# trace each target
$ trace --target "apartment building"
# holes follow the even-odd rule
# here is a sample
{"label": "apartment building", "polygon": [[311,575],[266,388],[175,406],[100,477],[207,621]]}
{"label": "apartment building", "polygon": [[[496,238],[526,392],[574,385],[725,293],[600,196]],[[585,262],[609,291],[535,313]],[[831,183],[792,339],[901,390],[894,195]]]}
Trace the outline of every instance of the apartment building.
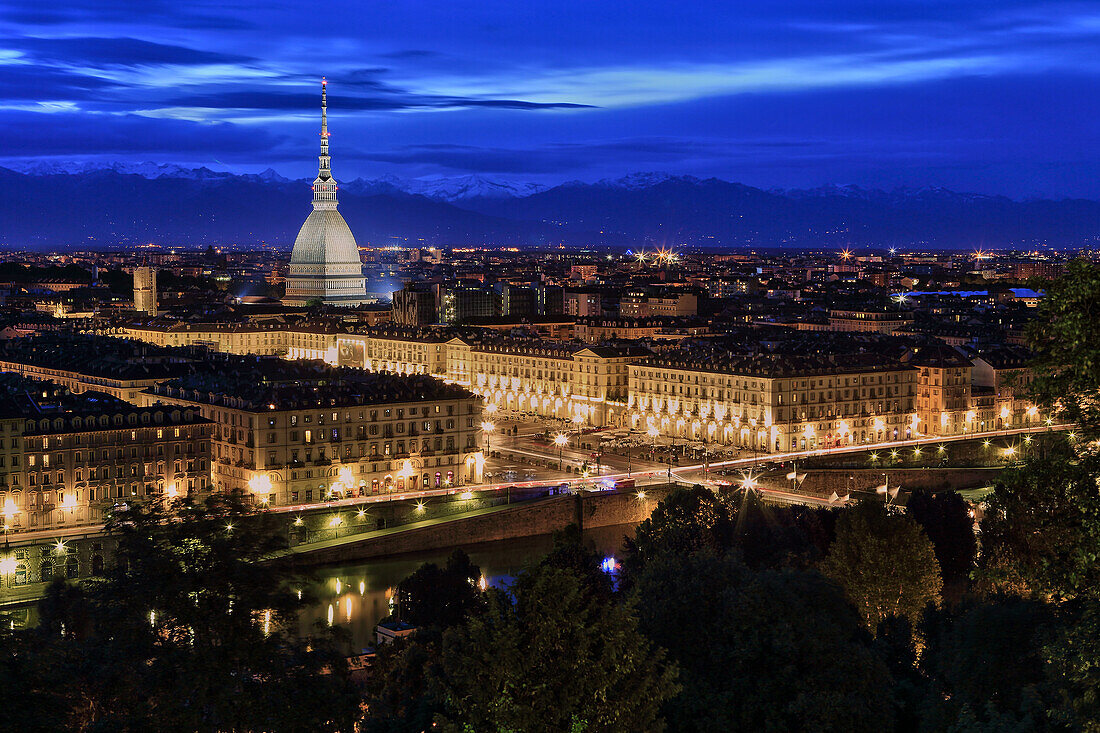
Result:
{"label": "apartment building", "polygon": [[879,310],[857,309],[829,309],[829,326],[831,330],[845,332],[890,334],[897,330],[909,327],[913,324],[913,314],[889,308]]}
{"label": "apartment building", "polygon": [[842,353],[809,356],[790,353],[738,354],[725,345],[697,345],[658,355],[630,365],[629,419],[632,427],[645,432],[654,427],[662,436],[750,448],[764,452],[817,449],[857,443],[869,443],[908,438],[915,432],[914,410],[917,370],[887,357],[871,353]]}
{"label": "apartment building", "polygon": [[626,399],[629,388],[629,364],[650,354],[649,349],[633,346],[588,346],[583,344],[550,342],[534,339],[504,338],[455,338],[448,342],[446,379],[469,389],[497,407],[593,425],[620,424],[624,418]]}
{"label": "apartment building", "polygon": [[0,376],[0,509],[7,533],[100,524],[111,507],[130,502],[200,493],[210,489],[212,424],[193,408],[156,406],[143,409],[109,396],[90,392],[78,395],[61,386],[8,373]]}
{"label": "apartment building", "polygon": [[358,496],[480,483],[485,459],[480,449],[481,401],[467,390],[423,375],[406,376],[267,359],[228,359],[211,361],[210,369],[155,386],[146,395],[150,403],[178,404],[195,408],[216,425],[213,439],[214,481],[217,490],[250,492],[258,502],[270,505],[310,504],[335,497]]}

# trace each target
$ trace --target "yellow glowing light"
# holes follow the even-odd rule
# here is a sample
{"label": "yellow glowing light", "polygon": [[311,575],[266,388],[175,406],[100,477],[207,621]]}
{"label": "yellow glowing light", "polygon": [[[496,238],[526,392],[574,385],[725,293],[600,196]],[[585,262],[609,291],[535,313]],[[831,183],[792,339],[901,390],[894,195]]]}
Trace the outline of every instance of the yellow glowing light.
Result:
{"label": "yellow glowing light", "polygon": [[493,403],[489,403],[491,404],[486,405],[485,411],[490,414],[496,413],[499,408],[497,404]]}
{"label": "yellow glowing light", "polygon": [[1010,447],[1004,448],[1003,454],[1007,457],[1011,457],[1015,455],[1016,451],[1015,447]]}
{"label": "yellow glowing light", "polygon": [[301,526],[303,523],[303,519],[301,516],[297,516],[294,520],[293,524],[296,526]]}
{"label": "yellow glowing light", "polygon": [[554,439],[554,444],[560,447],[564,446],[568,441],[567,435],[559,433]]}
{"label": "yellow glowing light", "polygon": [[343,519],[340,515],[335,515],[329,519],[329,527],[334,527],[338,526],[342,523]]}
{"label": "yellow glowing light", "polygon": [[18,565],[17,560],[12,556],[7,556],[0,560],[0,574],[5,575],[11,575],[16,572]]}
{"label": "yellow glowing light", "polygon": [[272,488],[272,483],[268,475],[258,474],[249,479],[248,484],[249,489],[254,493],[261,494],[267,494],[271,492]]}
{"label": "yellow glowing light", "polygon": [[415,506],[416,511],[419,513],[423,513],[425,510],[425,504],[422,502],[417,502]]}
{"label": "yellow glowing light", "polygon": [[166,493],[167,498],[172,499],[177,498],[179,493],[176,483],[172,482],[167,486]]}
{"label": "yellow glowing light", "polygon": [[14,501],[11,497],[7,497],[4,502],[3,509],[0,513],[5,517],[10,517],[20,512]]}
{"label": "yellow glowing light", "polygon": [[637,493],[637,497],[639,500],[643,500],[647,497],[645,491],[639,490]]}
{"label": "yellow glowing light", "polygon": [[66,553],[66,543],[62,540],[58,540],[55,544],[54,549],[54,553],[58,555],[62,555]]}

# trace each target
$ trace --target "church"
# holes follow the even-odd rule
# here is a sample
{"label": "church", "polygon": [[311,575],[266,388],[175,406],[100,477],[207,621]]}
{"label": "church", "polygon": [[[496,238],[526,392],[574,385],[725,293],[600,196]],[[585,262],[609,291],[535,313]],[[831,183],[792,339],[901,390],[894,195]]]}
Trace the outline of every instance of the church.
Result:
{"label": "church", "polygon": [[321,118],[321,149],[318,174],[313,184],[313,209],[299,231],[293,246],[283,305],[302,306],[318,302],[331,305],[354,306],[367,302],[362,264],[354,236],[341,214],[337,210],[337,183],[331,175],[327,121],[327,82],[322,79]]}

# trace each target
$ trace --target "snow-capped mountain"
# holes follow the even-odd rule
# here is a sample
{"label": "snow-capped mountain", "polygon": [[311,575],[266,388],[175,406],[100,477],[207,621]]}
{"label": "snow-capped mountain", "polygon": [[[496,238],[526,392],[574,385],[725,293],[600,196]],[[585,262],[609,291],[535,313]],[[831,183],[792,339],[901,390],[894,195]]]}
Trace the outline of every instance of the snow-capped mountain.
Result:
{"label": "snow-capped mountain", "polygon": [[[845,185],[794,191],[760,189],[718,179],[655,173],[640,173],[591,183],[577,181],[552,187],[479,176],[357,179],[341,183],[341,209],[360,242],[421,241],[440,245],[494,242],[536,246],[551,244],[627,246],[670,243],[705,246],[872,246],[919,243],[923,246],[958,247],[1027,245],[1090,246],[1100,237],[1100,201],[1022,201],[929,188],[882,190]],[[290,180],[272,170],[246,175],[158,164],[67,164],[52,161],[20,166],[21,173],[0,165],[0,244],[42,246],[79,243],[260,241],[290,243],[308,210],[310,178]]]}

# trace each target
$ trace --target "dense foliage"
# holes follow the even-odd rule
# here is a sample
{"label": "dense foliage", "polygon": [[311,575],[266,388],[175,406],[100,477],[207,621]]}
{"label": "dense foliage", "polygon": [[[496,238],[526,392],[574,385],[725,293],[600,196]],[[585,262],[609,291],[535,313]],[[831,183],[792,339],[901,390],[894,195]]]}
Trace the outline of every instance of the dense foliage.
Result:
{"label": "dense foliage", "polygon": [[4,638],[4,657],[12,672],[6,692],[24,697],[23,706],[40,712],[55,730],[256,730],[279,731],[350,727],[358,716],[359,700],[347,677],[344,660],[329,636],[297,628],[297,611],[309,600],[298,597],[301,579],[284,564],[266,561],[285,547],[285,541],[263,515],[254,515],[235,497],[214,497],[199,505],[177,500],[169,507],[154,503],[116,513],[107,526],[118,539],[117,560],[104,575],[80,587],[56,583],[42,604],[39,626]]}

